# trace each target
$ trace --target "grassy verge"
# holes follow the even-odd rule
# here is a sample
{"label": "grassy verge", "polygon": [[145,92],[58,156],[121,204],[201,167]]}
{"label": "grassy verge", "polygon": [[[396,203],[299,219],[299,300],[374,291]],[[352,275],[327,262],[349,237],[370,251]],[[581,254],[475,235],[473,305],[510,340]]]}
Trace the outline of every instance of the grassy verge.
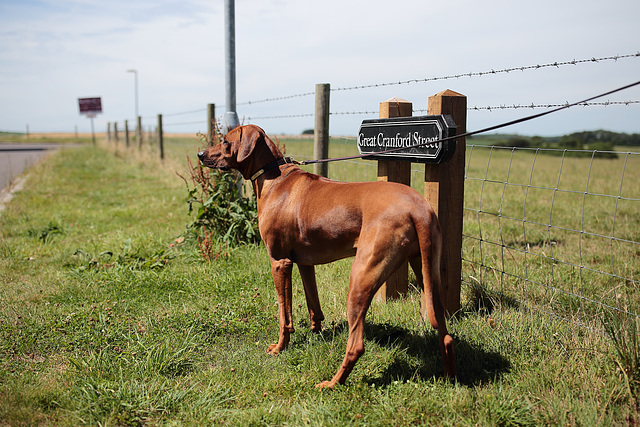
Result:
{"label": "grassy verge", "polygon": [[419,319],[419,295],[414,289],[405,300],[371,306],[366,333],[367,350],[344,387],[318,393],[313,384],[332,376],[343,357],[347,337],[345,306],[350,264],[348,260],[317,268],[321,300],[327,318],[323,334],[310,334],[300,277],[294,277],[294,313],[297,329],[289,349],[276,358],[266,356],[265,348],[277,338],[276,300],[266,254],[262,245],[226,250],[216,261],[204,262],[192,245],[175,243],[187,223],[184,183],[173,174],[173,166],[87,147],[61,150],[32,172],[26,189],[19,193],[0,218],[0,425],[180,425],[413,425],[605,425],[630,423],[639,418],[632,389],[611,340],[540,313],[524,311],[495,300],[493,312],[474,310],[474,295],[464,295],[468,309],[450,324],[456,344],[460,381],[454,385],[443,380],[435,332]]}

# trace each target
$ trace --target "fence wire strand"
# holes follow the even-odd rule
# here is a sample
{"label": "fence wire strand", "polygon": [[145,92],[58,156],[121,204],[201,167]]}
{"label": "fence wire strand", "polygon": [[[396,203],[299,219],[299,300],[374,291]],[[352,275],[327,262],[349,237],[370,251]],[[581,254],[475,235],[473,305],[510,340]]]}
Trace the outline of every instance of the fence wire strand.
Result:
{"label": "fence wire strand", "polygon": [[[563,107],[570,105],[568,101],[563,103],[559,103],[537,104],[533,103],[529,104],[521,104],[490,106],[475,106],[466,108],[469,111],[486,111],[491,112],[495,110],[537,109],[547,109]],[[640,104],[640,100],[630,100],[626,101],[617,101],[587,102],[578,104],[573,107],[614,106],[628,106],[636,104]],[[300,114],[288,114],[265,116],[247,116],[246,120],[260,120],[313,117],[315,113],[304,113]],[[329,112],[331,116],[351,115],[370,116],[379,114],[379,111],[369,110],[371,111],[345,111]],[[427,113],[427,109],[414,109],[413,113]]]}
{"label": "fence wire strand", "polygon": [[[538,64],[506,68],[496,70],[492,69],[488,71],[471,72],[440,76],[412,79],[390,82],[378,83],[350,86],[331,88],[330,90],[334,92],[358,90],[412,84],[463,78],[464,77],[482,77],[482,76],[503,74],[517,71],[538,70],[548,68],[559,68],[564,66],[588,63],[599,63],[607,61],[612,61],[616,62],[621,59],[636,58],[640,58],[640,51],[632,54],[606,56],[597,58],[595,57],[577,60],[558,61],[542,64]],[[248,105],[278,101],[315,95],[315,92],[306,92],[284,96],[272,97],[251,101],[240,102],[236,105]]]}

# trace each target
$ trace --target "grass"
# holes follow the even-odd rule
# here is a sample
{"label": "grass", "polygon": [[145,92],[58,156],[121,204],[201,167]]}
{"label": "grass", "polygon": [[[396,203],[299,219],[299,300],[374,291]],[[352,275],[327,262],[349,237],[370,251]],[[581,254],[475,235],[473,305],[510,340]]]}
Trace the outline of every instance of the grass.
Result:
{"label": "grass", "polygon": [[[317,267],[320,296],[326,319],[323,334],[310,334],[300,277],[294,275],[294,321],[297,329],[289,349],[276,358],[266,355],[266,349],[277,337],[276,300],[266,253],[262,245],[227,249],[217,261],[203,262],[195,246],[178,239],[188,222],[185,185],[173,172],[183,167],[185,154],[197,152],[197,139],[167,141],[167,159],[163,165],[146,153],[114,153],[103,148],[84,147],[61,150],[31,172],[28,184],[0,216],[0,425],[400,425],[605,425],[634,423],[639,417],[634,384],[612,339],[535,310],[525,310],[497,293],[464,288],[465,309],[450,323],[458,359],[459,383],[444,381],[435,332],[419,318],[419,295],[414,287],[404,300],[372,305],[365,333],[367,350],[346,383],[334,390],[318,392],[313,385],[332,376],[343,358],[347,335],[345,306],[350,260]],[[492,304],[478,304],[482,297]]]}

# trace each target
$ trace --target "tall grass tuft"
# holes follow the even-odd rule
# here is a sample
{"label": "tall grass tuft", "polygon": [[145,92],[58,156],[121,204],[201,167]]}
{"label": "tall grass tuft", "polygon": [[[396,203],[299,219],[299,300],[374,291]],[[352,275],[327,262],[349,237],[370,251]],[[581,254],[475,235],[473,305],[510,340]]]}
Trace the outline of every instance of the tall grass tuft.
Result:
{"label": "tall grass tuft", "polygon": [[635,316],[629,316],[624,313],[611,311],[605,314],[604,326],[606,333],[610,336],[613,342],[615,350],[614,360],[620,369],[625,379],[629,395],[632,400],[637,400],[640,389],[640,319]]}

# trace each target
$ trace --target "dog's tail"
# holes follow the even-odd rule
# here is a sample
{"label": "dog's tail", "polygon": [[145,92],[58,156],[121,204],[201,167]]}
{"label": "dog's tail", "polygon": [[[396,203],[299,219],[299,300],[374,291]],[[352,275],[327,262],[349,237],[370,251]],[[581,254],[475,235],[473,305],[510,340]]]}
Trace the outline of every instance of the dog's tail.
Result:
{"label": "dog's tail", "polygon": [[442,242],[442,235],[438,219],[434,211],[428,210],[417,217],[414,215],[413,221],[418,238],[420,249],[422,284],[421,311],[423,319],[428,319],[431,324],[435,329],[439,329],[440,312],[444,313],[444,302],[442,298],[441,278]]}
{"label": "dog's tail", "polygon": [[445,318],[444,292],[441,279],[441,268],[443,245],[442,234],[437,216],[433,210],[428,209],[420,219],[414,217],[414,223],[420,247],[422,281],[421,306],[421,312],[423,319],[427,318],[432,326],[438,330],[439,342],[443,359],[445,376],[455,378],[456,374],[456,366],[453,340],[447,330]]}

